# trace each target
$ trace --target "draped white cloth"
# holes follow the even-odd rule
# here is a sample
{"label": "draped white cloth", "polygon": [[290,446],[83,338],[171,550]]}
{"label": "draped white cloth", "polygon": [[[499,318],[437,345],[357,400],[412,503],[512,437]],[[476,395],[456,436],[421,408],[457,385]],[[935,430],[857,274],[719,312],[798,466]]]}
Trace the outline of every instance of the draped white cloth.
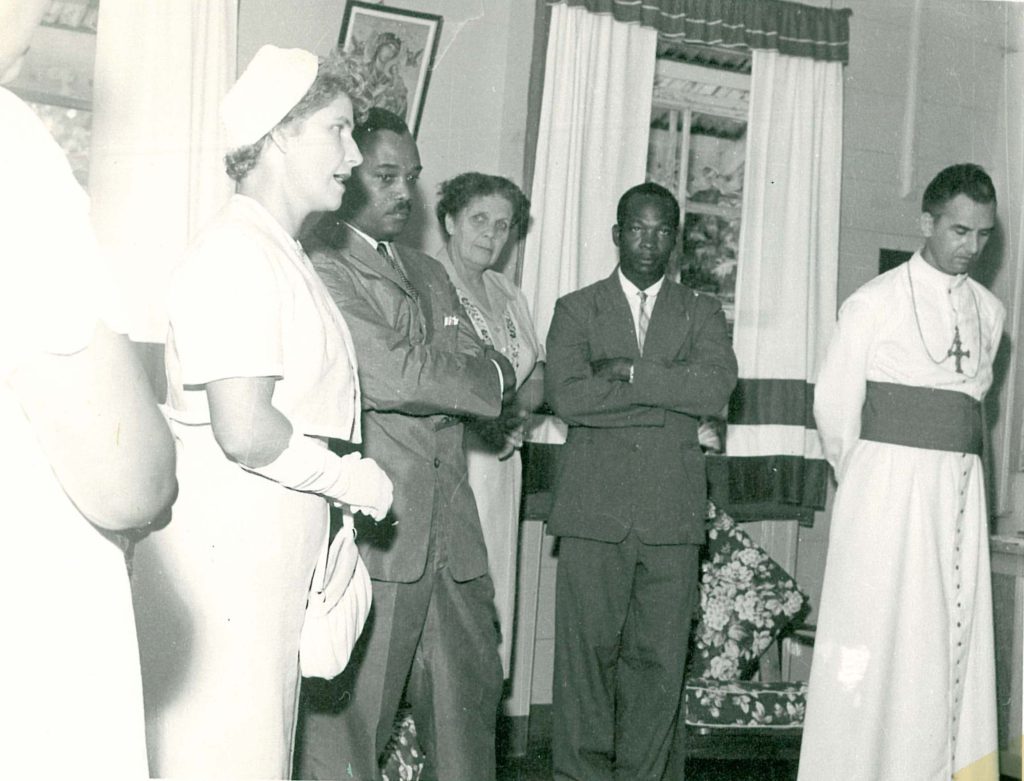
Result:
{"label": "draped white cloth", "polygon": [[[734,341],[741,381],[771,379],[812,383],[833,329],[836,309],[843,108],[842,64],[755,50],[753,56],[746,167],[737,281]],[[774,403],[775,419],[746,415],[743,422],[729,421],[727,451],[730,457],[793,456],[820,460],[822,456],[817,436],[795,420],[804,414],[802,408],[785,410]]]}
{"label": "draped white cloth", "polygon": [[608,276],[618,261],[611,235],[617,201],[626,188],[644,182],[656,52],[657,32],[651,28],[618,22],[606,14],[593,14],[582,8],[557,5],[552,8],[534,179],[531,198],[534,227],[527,236],[521,287],[532,311],[541,342],[545,342],[556,299],[563,295]]}
{"label": "draped white cloth", "polygon": [[97,41],[90,179],[94,224],[102,247],[109,255],[131,305],[130,336],[137,341],[164,342],[167,324],[164,300],[170,275],[197,230],[223,206],[235,188],[224,172],[219,103],[236,76],[237,2],[231,0],[106,0],[100,6]]}

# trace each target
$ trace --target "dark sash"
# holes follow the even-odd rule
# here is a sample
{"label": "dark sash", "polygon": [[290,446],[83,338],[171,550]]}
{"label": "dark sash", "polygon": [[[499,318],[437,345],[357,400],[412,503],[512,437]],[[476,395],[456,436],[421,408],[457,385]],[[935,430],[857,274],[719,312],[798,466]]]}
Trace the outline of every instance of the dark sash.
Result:
{"label": "dark sash", "polygon": [[860,439],[925,449],[982,455],[983,446],[983,421],[980,403],[965,393],[954,391],[867,381],[866,396],[862,412]]}

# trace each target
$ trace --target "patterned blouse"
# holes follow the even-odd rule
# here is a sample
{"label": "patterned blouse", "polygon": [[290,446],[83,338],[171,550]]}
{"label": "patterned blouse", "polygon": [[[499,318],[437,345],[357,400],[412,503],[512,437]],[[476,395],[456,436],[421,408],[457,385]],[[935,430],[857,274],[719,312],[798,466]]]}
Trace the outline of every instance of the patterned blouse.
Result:
{"label": "patterned blouse", "polygon": [[516,371],[517,387],[522,385],[537,363],[544,360],[544,350],[537,336],[526,300],[521,291],[502,273],[491,270],[484,271],[483,280],[488,298],[493,306],[491,311],[471,293],[459,277],[446,248],[437,256],[455,287],[460,300],[478,335],[485,344],[497,350],[506,356]]}

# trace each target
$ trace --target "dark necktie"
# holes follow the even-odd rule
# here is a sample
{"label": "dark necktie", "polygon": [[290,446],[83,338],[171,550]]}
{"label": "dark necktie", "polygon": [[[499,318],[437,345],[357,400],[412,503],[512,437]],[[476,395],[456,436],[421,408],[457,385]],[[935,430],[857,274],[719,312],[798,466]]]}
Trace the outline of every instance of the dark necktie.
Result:
{"label": "dark necktie", "polygon": [[413,299],[418,301],[418,294],[395,257],[393,256],[385,242],[379,242],[377,245],[377,251],[388,263],[392,267],[399,277],[405,290]]}

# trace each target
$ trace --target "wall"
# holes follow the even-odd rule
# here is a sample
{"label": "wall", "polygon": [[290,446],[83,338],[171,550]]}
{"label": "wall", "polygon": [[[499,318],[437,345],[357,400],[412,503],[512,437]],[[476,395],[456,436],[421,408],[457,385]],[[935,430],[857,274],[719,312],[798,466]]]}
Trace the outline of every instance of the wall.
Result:
{"label": "wall", "polygon": [[[442,241],[432,211],[439,182],[470,169],[500,174],[522,183],[530,60],[532,51],[534,8],[533,2],[498,0],[388,0],[387,6],[443,16],[442,29],[417,140],[424,169],[421,179],[421,201],[404,239],[433,253]],[[240,0],[238,56],[239,67],[244,67],[263,43],[301,47],[326,55],[336,44],[346,4],[343,0]]]}
{"label": "wall", "polygon": [[[841,5],[852,9],[850,62],[845,71],[844,142],[838,297],[840,302],[877,273],[879,248],[915,250],[922,244],[919,230],[920,198],[927,183],[943,166],[968,160],[985,166],[993,177],[999,196],[999,233],[986,252],[979,274],[1010,310],[1021,278],[1020,214],[1021,178],[1020,149],[1020,57],[1007,56],[1009,50],[1019,50],[1024,18],[1024,4],[954,0],[926,0],[920,20],[920,64],[913,149],[914,175],[910,195],[900,197],[899,154],[907,92],[908,54],[914,0],[845,0]],[[1001,489],[995,505],[1008,514],[1005,466],[1012,457],[1008,432],[1021,427],[1019,376],[1006,377],[992,397],[994,458],[990,471]],[[828,528],[828,513],[820,513],[813,529],[802,529],[799,538],[797,578],[817,605],[824,565]],[[1021,343],[1019,321],[1007,319],[1007,332],[1015,328],[1014,345]],[[1009,344],[1005,344],[1001,365],[1004,376],[1009,373]],[[1017,410],[1011,427],[1009,411]]]}

